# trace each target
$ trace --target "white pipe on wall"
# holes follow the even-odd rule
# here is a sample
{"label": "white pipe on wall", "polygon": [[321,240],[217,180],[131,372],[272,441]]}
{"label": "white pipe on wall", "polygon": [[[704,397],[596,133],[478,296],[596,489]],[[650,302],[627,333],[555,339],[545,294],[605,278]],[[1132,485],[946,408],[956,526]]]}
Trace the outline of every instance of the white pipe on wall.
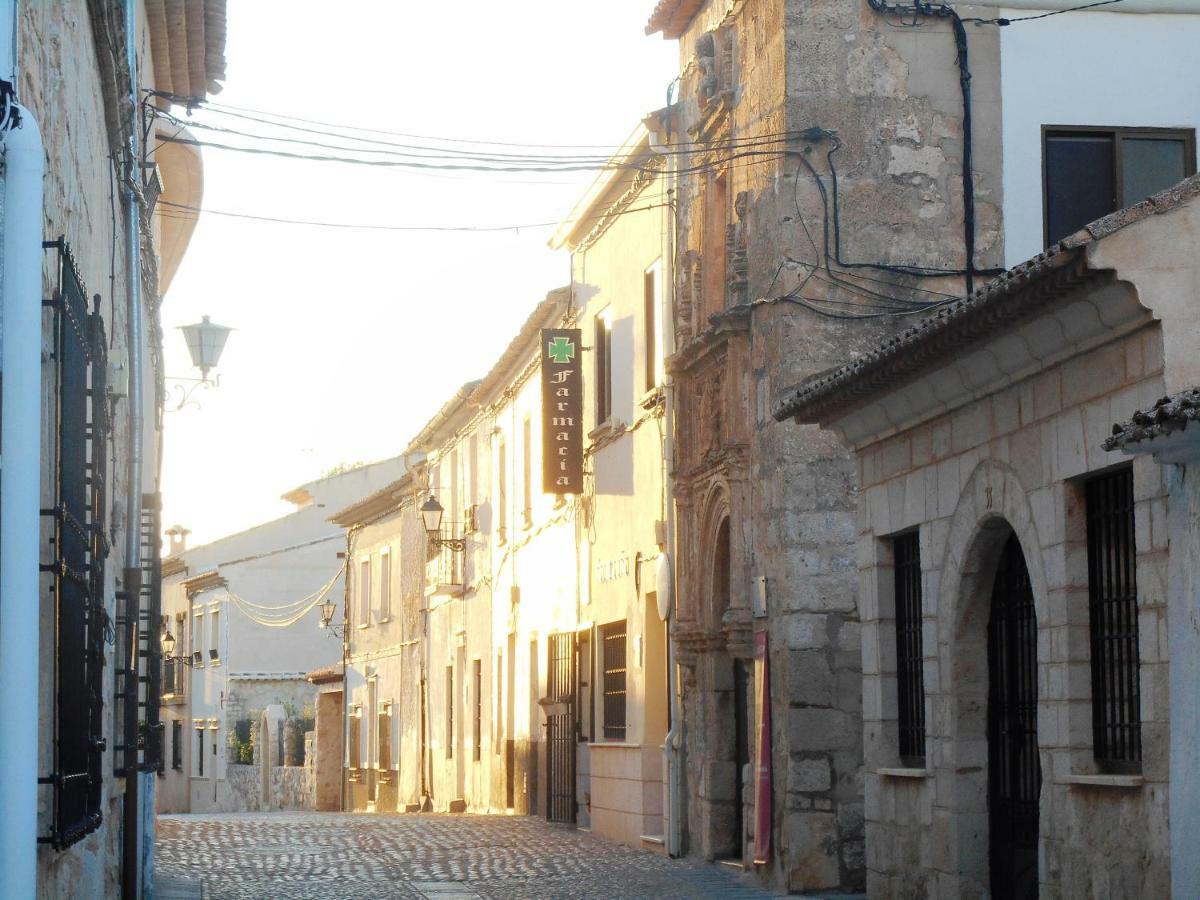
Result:
{"label": "white pipe on wall", "polygon": [[[21,124],[0,136],[4,159],[4,191],[0,273],[0,364],[3,384],[0,429],[0,683],[6,686],[0,702],[0,869],[6,898],[33,898],[36,889],[39,663],[39,571],[41,428],[42,265],[44,149],[37,124],[29,110],[17,106]],[[14,0],[0,1],[0,77],[15,83],[13,47],[16,12]]]}

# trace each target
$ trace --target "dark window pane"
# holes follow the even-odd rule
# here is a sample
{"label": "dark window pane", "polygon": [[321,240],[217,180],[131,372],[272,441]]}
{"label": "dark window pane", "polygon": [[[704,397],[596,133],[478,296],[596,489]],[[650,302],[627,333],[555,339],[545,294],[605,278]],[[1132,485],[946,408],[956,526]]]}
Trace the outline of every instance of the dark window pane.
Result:
{"label": "dark window pane", "polygon": [[1047,204],[1047,241],[1052,244],[1073,233],[1090,222],[1116,209],[1114,147],[1112,135],[1052,134],[1046,136],[1045,152]]}
{"label": "dark window pane", "polygon": [[1187,176],[1186,145],[1183,140],[1170,139],[1126,138],[1122,143],[1123,192],[1122,206],[1132,205],[1155,193],[1170,187]]}

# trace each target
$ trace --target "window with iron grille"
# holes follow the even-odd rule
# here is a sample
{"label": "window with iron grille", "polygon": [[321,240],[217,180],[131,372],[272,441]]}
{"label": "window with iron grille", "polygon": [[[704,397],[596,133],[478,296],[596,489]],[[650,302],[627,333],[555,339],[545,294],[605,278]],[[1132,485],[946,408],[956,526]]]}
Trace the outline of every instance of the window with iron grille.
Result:
{"label": "window with iron grille", "polygon": [[1141,747],[1138,624],[1132,469],[1127,467],[1086,481],[1085,490],[1087,532],[1094,755],[1101,768],[1116,772],[1141,771]]}
{"label": "window with iron grille", "polygon": [[38,781],[53,790],[50,832],[38,840],[60,850],[81,840],[101,824],[102,755],[104,751],[102,686],[106,636],[111,624],[104,604],[105,560],[109,550],[105,534],[108,437],[111,430],[107,402],[107,346],[97,295],[94,310],[89,314],[86,291],[66,243],[61,238],[44,246],[57,253],[56,282],[50,304],[53,310],[53,382],[55,395],[50,426],[54,483],[53,507],[41,511],[50,520],[52,538],[43,564],[54,609],[54,659],[53,772]]}
{"label": "window with iron grille", "polygon": [[626,683],[627,667],[626,644],[626,621],[619,621],[604,626],[600,629],[603,648],[603,731],[605,739],[624,740],[626,733]]}
{"label": "window with iron grille", "polygon": [[171,752],[172,760],[172,769],[178,771],[182,770],[183,766],[183,722],[175,719],[172,723],[172,736],[171,740],[172,748]]}
{"label": "window with iron grille", "polygon": [[482,673],[481,660],[475,659],[473,665],[474,717],[472,734],[473,746],[473,759],[478,762],[481,758],[482,728]]}
{"label": "window with iron grille", "polygon": [[895,621],[897,653],[898,719],[899,756],[905,765],[917,767],[925,765],[925,733],[923,669],[921,572],[918,532],[913,532],[893,538]]}

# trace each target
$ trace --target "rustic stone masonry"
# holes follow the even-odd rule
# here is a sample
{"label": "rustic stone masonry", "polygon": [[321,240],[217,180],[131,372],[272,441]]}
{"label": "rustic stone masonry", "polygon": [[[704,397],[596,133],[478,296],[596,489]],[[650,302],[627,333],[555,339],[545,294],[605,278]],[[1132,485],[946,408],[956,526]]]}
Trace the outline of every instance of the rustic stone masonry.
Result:
{"label": "rustic stone masonry", "polygon": [[[846,260],[958,269],[965,265],[960,167],[962,106],[952,36],[946,22],[895,30],[863,4],[846,0],[747,0],[741,3],[661,0],[648,27],[680,42],[680,101],[659,129],[675,141],[708,142],[704,151],[687,157],[687,166],[706,168],[679,176],[674,355],[669,364],[677,392],[674,485],[678,514],[678,612],[671,632],[683,670],[687,757],[687,851],[705,857],[750,858],[755,818],[751,766],[738,766],[755,742],[737,728],[744,715],[754,725],[754,633],[768,633],[772,688],[772,850],[759,876],[794,891],[861,890],[865,884],[860,620],[856,568],[856,470],[848,449],[834,434],[775,423],[770,406],[779,390],[867,351],[896,326],[895,320],[831,318],[829,311],[861,311],[863,285],[825,270],[825,250],[835,256],[831,165],[837,167],[841,257]],[[977,264],[994,265],[1000,260],[998,144],[977,148]],[[910,286],[959,291],[961,278],[923,279],[875,270],[886,294],[912,299]],[[977,86],[977,120],[986,123],[999,114],[995,79]],[[980,31],[971,47],[979,67],[999,66],[995,36]],[[751,606],[765,584],[766,611],[756,617]]]}
{"label": "rustic stone masonry", "polygon": [[[1181,383],[1195,383],[1194,308],[1180,301],[1176,285],[1197,283],[1194,254],[1168,250],[1173,235],[1194,233],[1200,215],[1195,198],[1200,181],[1194,180],[1096,224],[857,361],[787,393],[775,415],[830,427],[855,446],[861,490],[858,543],[859,607],[862,621],[867,894],[882,897],[995,896],[1007,873],[996,866],[998,774],[1012,746],[990,723],[1017,658],[994,643],[994,608],[1020,589],[1001,584],[1014,546],[1027,571],[1035,638],[1022,652],[1034,671],[1031,757],[1020,765],[1032,778],[1032,822],[1022,875],[1045,897],[1176,897],[1191,885],[1172,884],[1171,842],[1189,839],[1168,831],[1186,791],[1176,784],[1169,733],[1193,721],[1194,685],[1183,690],[1187,700],[1173,709],[1167,653],[1186,648],[1167,620],[1168,588],[1190,564],[1193,534],[1183,522],[1169,530],[1169,472],[1147,453],[1127,462],[1107,450],[1153,437],[1162,449],[1191,416],[1192,393],[1167,393]],[[1104,760],[1094,732],[1097,660],[1094,656],[1095,588],[1113,575],[1093,567],[1096,532],[1089,533],[1089,483],[1124,471],[1132,474],[1132,548],[1135,615],[1120,625],[1133,631],[1132,708],[1140,729],[1140,757]],[[924,761],[900,757],[901,687],[913,683],[900,666],[894,539],[914,532],[918,535]]]}

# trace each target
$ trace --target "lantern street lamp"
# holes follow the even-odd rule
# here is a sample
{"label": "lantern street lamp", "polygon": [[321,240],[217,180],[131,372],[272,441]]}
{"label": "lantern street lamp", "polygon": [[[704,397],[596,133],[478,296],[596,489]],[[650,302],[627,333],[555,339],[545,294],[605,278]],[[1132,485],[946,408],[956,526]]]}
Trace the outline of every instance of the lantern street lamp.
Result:
{"label": "lantern street lamp", "polygon": [[209,371],[216,367],[229,334],[232,328],[210,322],[210,317],[204,314],[200,322],[178,327],[183,335],[193,366],[199,369],[201,374],[200,379],[172,376],[166,376],[165,380],[180,382],[172,387],[172,402],[166,407],[171,411],[178,411],[189,405],[199,406],[198,402],[190,400],[192,395],[199,388],[209,389],[219,387],[220,375],[211,381],[208,378]]}
{"label": "lantern street lamp", "polygon": [[321,617],[319,627],[323,629],[327,629],[330,634],[336,637],[343,638],[345,630],[344,625],[334,625],[332,620],[337,607],[333,600],[327,600],[319,606]]}
{"label": "lantern street lamp", "polygon": [[176,642],[176,640],[168,630],[163,634],[162,643],[163,657],[168,659],[172,658],[173,652]]}
{"label": "lantern street lamp", "polygon": [[444,509],[431,493],[426,501],[420,508],[420,512],[429,542],[434,545],[449,548],[452,552],[461,553],[465,548],[465,540],[460,538],[440,538],[441,525]]}

